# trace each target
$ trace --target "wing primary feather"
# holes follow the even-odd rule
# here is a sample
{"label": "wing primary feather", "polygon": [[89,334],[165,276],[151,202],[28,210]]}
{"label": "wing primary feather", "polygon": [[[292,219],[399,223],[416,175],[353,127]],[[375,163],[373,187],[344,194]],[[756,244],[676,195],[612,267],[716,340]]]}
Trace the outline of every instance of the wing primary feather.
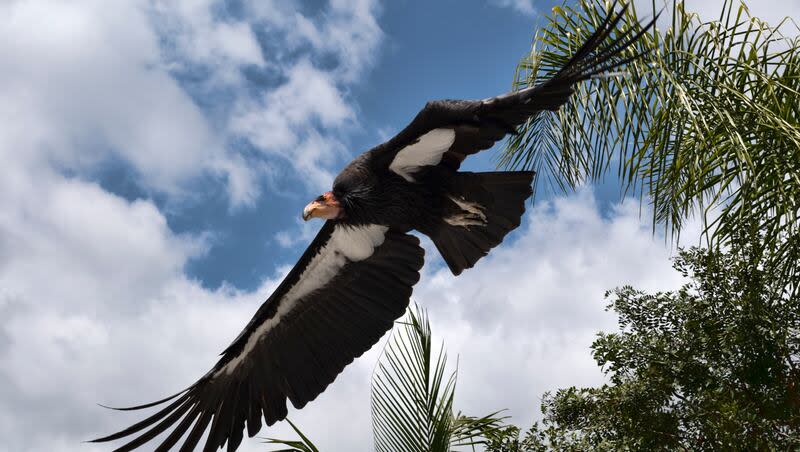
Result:
{"label": "wing primary feather", "polygon": [[[657,14],[651,21],[646,24],[637,33],[630,37],[624,42],[620,43],[619,40],[614,42],[595,56],[596,61],[589,66],[593,66],[590,71],[582,71],[581,76],[579,80],[584,80],[594,75],[607,71],[626,64],[648,53],[647,49],[636,53],[631,57],[627,57],[619,61],[604,64],[611,58],[618,55],[634,43],[653,26],[658,18]],[[599,66],[596,62],[600,62]]]}
{"label": "wing primary feather", "polygon": [[201,403],[196,403],[188,414],[187,413],[178,425],[177,425],[167,437],[155,450],[155,452],[166,452],[170,450],[188,430],[202,412]]}
{"label": "wing primary feather", "polygon": [[232,401],[228,398],[223,397],[220,402],[214,414],[212,423],[203,451],[206,452],[214,452],[217,448],[222,446],[221,437],[222,428],[226,424],[223,420],[226,416]]}
{"label": "wing primary feather", "polygon": [[206,407],[192,429],[181,447],[180,452],[192,452],[195,448],[211,420],[215,411]]}
{"label": "wing primary feather", "polygon": [[278,386],[273,375],[274,369],[270,369],[268,365],[268,358],[255,360],[253,371],[257,377],[260,384],[258,387],[254,387],[255,391],[252,397],[260,401],[264,420],[267,426],[271,425],[270,421],[275,416],[274,412],[276,409],[277,405],[273,406],[274,402],[272,397],[279,392]]}
{"label": "wing primary feather", "polygon": [[243,439],[244,418],[242,406],[243,393],[247,389],[243,386],[244,382],[240,381],[234,394],[234,403],[228,431],[228,441],[227,448],[228,452],[235,452]]}
{"label": "wing primary feather", "polygon": [[251,438],[256,435],[261,428],[261,420],[262,414],[261,399],[257,389],[257,384],[254,380],[249,386],[249,406],[247,424],[248,437]]}
{"label": "wing primary feather", "polygon": [[305,340],[299,337],[291,337],[287,345],[292,356],[288,358],[293,379],[290,383],[293,387],[294,397],[290,396],[290,400],[295,408],[302,409],[310,399],[312,393],[314,392],[312,388],[319,385],[315,362],[312,362],[313,356],[310,352]]}
{"label": "wing primary feather", "polygon": [[658,15],[656,15],[653,21],[646,24],[634,33],[634,28],[632,27],[625,30],[616,37],[616,39],[596,52],[594,56],[596,60],[604,60],[609,57],[617,54],[638,40],[642,35],[648,31],[658,17]]}
{"label": "wing primary feather", "polygon": [[281,367],[278,365],[274,356],[268,356],[264,361],[268,361],[270,371],[264,384],[265,389],[263,393],[268,402],[269,412],[265,411],[265,419],[267,425],[271,425],[280,420],[284,419],[288,413],[286,405],[286,396],[285,388],[286,384],[283,380]]}
{"label": "wing primary feather", "polygon": [[175,398],[189,391],[192,387],[191,386],[177,393],[157,401],[141,405],[128,407],[113,407],[101,404],[97,404],[104,408],[113,410],[122,411],[128,411],[139,410],[148,408],[162,404]]}
{"label": "wing primary feather", "polygon": [[193,402],[191,400],[187,400],[178,408],[149,430],[122,446],[114,450],[114,452],[128,452],[135,449],[153,439],[172,425],[179,419],[193,406]]}
{"label": "wing primary feather", "polygon": [[581,46],[568,61],[559,71],[556,76],[560,75],[573,67],[576,62],[580,61],[594,49],[598,43],[602,42],[616,23],[620,20],[627,6],[625,4],[619,15],[612,21],[612,19],[617,3],[616,0],[609,10],[605,18],[597,27],[595,31]]}
{"label": "wing primary feather", "polygon": [[100,438],[94,439],[88,442],[96,443],[112,441],[133,434],[146,428],[168,415],[182,404],[186,402],[190,395],[187,394],[182,397],[160,411],[140,421],[125,429],[110,435]]}
{"label": "wing primary feather", "polygon": [[[621,32],[613,41],[606,45],[600,46],[611,34],[624,16],[628,5],[624,5],[615,16],[613,7],[598,27],[562,68],[552,77],[540,85],[528,88],[518,93],[533,102],[532,107],[544,107],[548,109],[557,108],[565,102],[572,93],[571,85],[591,78],[629,63],[647,54],[648,50],[636,52],[631,56],[611,61],[629,48],[655,25],[660,13],[656,14],[653,18],[634,33],[632,28]],[[504,98],[503,102],[513,102],[512,98]]]}
{"label": "wing primary feather", "polygon": [[[622,8],[615,16],[612,7],[606,17],[593,33],[570,59],[545,85],[556,85],[565,82],[571,84],[586,80],[594,76],[626,64],[646,54],[648,51],[643,51],[615,62],[608,61],[618,55],[628,48],[645,34],[656,22],[660,14],[656,14],[653,19],[640,28],[637,32],[633,34],[633,28],[624,31],[610,43],[598,49],[599,45],[608,38],[622,19],[628,6],[624,4]],[[532,86],[530,94],[544,94],[537,92]]]}

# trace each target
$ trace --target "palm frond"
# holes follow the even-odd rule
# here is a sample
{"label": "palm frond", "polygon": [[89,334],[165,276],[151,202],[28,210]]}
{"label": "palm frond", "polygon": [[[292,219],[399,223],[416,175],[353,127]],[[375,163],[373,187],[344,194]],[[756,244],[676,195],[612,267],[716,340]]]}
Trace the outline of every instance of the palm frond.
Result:
{"label": "palm frond", "polygon": [[[475,446],[487,444],[487,438],[506,427],[504,423],[506,417],[498,416],[499,411],[479,418],[453,413],[453,407],[457,370],[447,372],[447,358],[443,344],[435,351],[430,326],[426,312],[416,306],[409,309],[403,320],[399,322],[377,365],[372,378],[371,398],[373,431],[375,440],[375,450],[379,452],[449,452],[458,447],[470,447],[473,451]],[[287,419],[300,440],[266,439],[267,444],[276,444],[289,447],[272,452],[318,452],[317,448],[299,429],[294,423]]]}
{"label": "palm frond", "polygon": [[401,451],[425,452],[448,451],[452,419],[452,406],[456,381],[454,372],[446,375],[447,356],[442,347],[434,357],[430,325],[425,311],[409,310],[406,321],[393,336],[376,368],[372,383],[372,411],[375,448],[378,452]]}
{"label": "palm frond", "polygon": [[457,447],[485,445],[489,436],[507,427],[505,423],[507,416],[499,416],[500,410],[483,417],[476,417],[466,416],[459,413],[455,416],[452,426],[451,437],[451,448]]}
{"label": "palm frond", "polygon": [[483,444],[482,436],[500,427],[503,419],[495,413],[482,417],[470,417],[452,413],[456,383],[456,371],[447,372],[447,356],[442,345],[435,351],[428,317],[424,310],[416,307],[409,310],[404,322],[400,322],[376,368],[372,381],[372,417],[376,452],[449,452],[455,447]]}
{"label": "palm frond", "polygon": [[276,444],[286,446],[289,448],[275,449],[271,450],[271,452],[319,452],[318,448],[313,443],[298,427],[287,418],[286,420],[295,432],[300,438],[300,440],[287,440],[271,438],[266,438],[264,443],[271,444]]}
{"label": "palm frond", "polygon": [[[800,38],[783,36],[780,29],[751,16],[745,5],[726,1],[718,21],[704,22],[684,8],[683,2],[672,1],[671,19],[666,30],[652,29],[626,51],[646,55],[626,65],[624,74],[593,79],[581,85],[572,101],[556,113],[543,113],[531,119],[520,134],[509,141],[499,163],[512,169],[534,169],[551,187],[565,191],[586,182],[598,181],[615,169],[622,182],[621,193],[639,195],[653,204],[653,226],[660,225],[677,236],[687,220],[698,214],[706,225],[706,237],[711,244],[728,242],[735,224],[755,221],[771,240],[779,258],[789,264],[800,261],[800,141]],[[517,66],[516,89],[533,85],[556,72],[607,13],[607,3],[600,0],[580,0],[573,6],[554,8],[549,24],[536,35],[531,54]],[[615,33],[635,33],[642,30],[635,6],[630,4]],[[797,28],[792,21],[780,25]]]}

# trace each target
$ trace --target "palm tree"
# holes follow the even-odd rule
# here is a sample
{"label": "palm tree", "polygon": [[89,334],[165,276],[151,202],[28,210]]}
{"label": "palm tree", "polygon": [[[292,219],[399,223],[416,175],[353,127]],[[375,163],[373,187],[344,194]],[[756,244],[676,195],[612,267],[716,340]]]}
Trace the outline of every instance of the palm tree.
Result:
{"label": "palm tree", "polygon": [[[377,452],[447,452],[487,444],[487,437],[503,426],[504,417],[499,417],[497,412],[481,417],[469,417],[455,412],[453,408],[457,371],[447,372],[447,357],[443,343],[435,354],[430,324],[426,312],[417,306],[409,309],[405,318],[399,321],[373,373],[371,394],[374,447]],[[288,447],[272,452],[318,452],[317,447],[293,423],[289,423],[301,439],[297,440],[267,439],[268,444],[280,444]]]}
{"label": "palm tree", "polygon": [[[784,36],[780,31],[789,27],[796,33],[798,27],[789,18],[774,27],[751,15],[744,3],[726,1],[718,20],[703,23],[697,15],[685,11],[683,2],[674,0],[657,23],[666,30],[654,29],[629,48],[630,55],[644,51],[647,56],[626,66],[626,73],[594,79],[582,85],[573,101],[556,113],[544,113],[531,119],[507,145],[499,163],[512,169],[534,169],[553,189],[571,189],[583,183],[601,180],[615,167],[624,193],[638,195],[652,203],[654,224],[677,236],[687,218],[700,213],[709,244],[728,244],[736,224],[748,224],[765,233],[785,273],[784,280],[797,291],[800,277],[796,263],[800,260],[800,51],[800,38]],[[535,37],[532,51],[517,67],[515,86],[520,89],[534,84],[556,71],[605,14],[609,5],[602,0],[579,0],[572,6],[555,7],[548,24]],[[633,36],[641,27],[633,3],[616,32]]]}

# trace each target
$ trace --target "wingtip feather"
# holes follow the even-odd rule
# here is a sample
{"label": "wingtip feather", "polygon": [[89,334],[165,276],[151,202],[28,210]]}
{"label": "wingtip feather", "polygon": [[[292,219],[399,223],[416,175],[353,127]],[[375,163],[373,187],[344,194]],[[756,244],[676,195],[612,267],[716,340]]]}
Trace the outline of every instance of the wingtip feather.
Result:
{"label": "wingtip feather", "polygon": [[132,411],[144,409],[149,408],[160,405],[164,403],[174,399],[179,396],[185,393],[191,389],[191,387],[189,387],[179,392],[159,400],[152,402],[136,406],[126,407],[114,407],[98,403],[96,404],[103,408],[112,410],[121,411]]}

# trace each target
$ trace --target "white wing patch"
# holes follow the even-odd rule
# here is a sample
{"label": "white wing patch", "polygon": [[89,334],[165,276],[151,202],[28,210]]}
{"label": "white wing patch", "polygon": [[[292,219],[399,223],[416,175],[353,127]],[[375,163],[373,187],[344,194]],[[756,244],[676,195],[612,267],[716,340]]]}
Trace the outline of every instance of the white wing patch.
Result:
{"label": "white wing patch", "polygon": [[300,276],[297,283],[289,290],[280,301],[275,315],[260,324],[249,337],[241,353],[216,372],[215,376],[223,372],[232,373],[235,369],[253,349],[261,338],[275,326],[286,314],[292,310],[300,299],[330,282],[347,263],[361,261],[371,256],[376,248],[384,242],[388,227],[379,225],[351,226],[340,225],[335,227],[328,241],[311,260],[306,268]]}
{"label": "white wing patch", "polygon": [[455,131],[452,129],[439,128],[431,131],[423,135],[415,142],[405,147],[399,151],[389,166],[390,170],[401,176],[408,182],[414,182],[413,174],[416,169],[425,166],[431,166],[439,164],[444,153],[448,150],[455,140]]}

